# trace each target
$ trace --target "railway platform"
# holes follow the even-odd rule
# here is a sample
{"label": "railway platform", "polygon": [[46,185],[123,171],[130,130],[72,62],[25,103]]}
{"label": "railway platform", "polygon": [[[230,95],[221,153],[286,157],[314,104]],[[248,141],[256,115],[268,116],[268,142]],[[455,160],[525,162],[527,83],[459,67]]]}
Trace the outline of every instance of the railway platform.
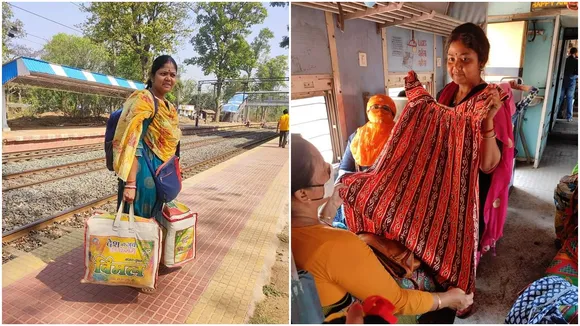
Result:
{"label": "railway platform", "polygon": [[80,283],[84,270],[83,243],[83,230],[79,229],[4,264],[2,290],[3,323],[56,323],[60,324],[79,323],[227,323],[245,323],[252,314],[254,305],[262,296],[262,286],[266,284],[275,256],[278,233],[288,221],[288,177],[289,171],[288,150],[278,148],[277,138],[183,181],[183,189],[178,199],[199,214],[197,228],[197,258],[192,262],[178,269],[160,268],[157,292],[150,296],[128,287],[115,287]]}

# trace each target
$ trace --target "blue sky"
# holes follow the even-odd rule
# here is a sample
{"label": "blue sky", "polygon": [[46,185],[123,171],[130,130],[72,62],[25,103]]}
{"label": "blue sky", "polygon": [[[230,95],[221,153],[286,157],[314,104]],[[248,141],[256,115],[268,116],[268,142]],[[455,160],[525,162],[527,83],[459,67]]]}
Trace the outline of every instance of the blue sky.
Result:
{"label": "blue sky", "polygon": [[[29,34],[23,39],[19,39],[14,43],[25,45],[33,49],[38,50],[54,35],[58,33],[65,33],[77,35],[83,34],[31,14],[17,8],[11,7],[15,18],[19,19],[23,22],[25,31]],[[82,12],[76,4],[81,3],[61,2],[45,2],[41,3],[23,2],[14,2],[13,4],[17,6],[76,29],[80,29],[76,25],[83,23],[88,17],[87,13]],[[268,2],[264,4],[268,11],[268,16],[262,25],[255,25],[252,29],[252,33],[246,41],[251,42],[261,29],[267,27],[273,32],[275,37],[271,41],[271,57],[284,54],[288,56],[288,50],[279,47],[279,43],[284,35],[288,35],[287,27],[289,19],[289,8],[270,7]],[[189,42],[191,35],[186,40],[177,53],[172,54],[178,63],[195,55],[193,47]],[[199,67],[195,66],[186,66],[188,71],[180,73],[184,79],[213,79],[215,75],[205,76]],[[195,23],[192,17],[191,24]],[[195,25],[193,30],[197,29]]]}

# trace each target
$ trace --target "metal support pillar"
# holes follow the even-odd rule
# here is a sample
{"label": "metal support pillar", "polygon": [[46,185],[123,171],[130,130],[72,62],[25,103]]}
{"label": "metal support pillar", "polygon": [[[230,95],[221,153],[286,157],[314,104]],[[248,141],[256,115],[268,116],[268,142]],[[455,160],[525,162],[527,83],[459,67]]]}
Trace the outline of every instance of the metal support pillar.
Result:
{"label": "metal support pillar", "polygon": [[2,89],[2,130],[5,131],[10,131],[10,129],[7,123],[7,101],[5,93],[5,88],[3,84]]}

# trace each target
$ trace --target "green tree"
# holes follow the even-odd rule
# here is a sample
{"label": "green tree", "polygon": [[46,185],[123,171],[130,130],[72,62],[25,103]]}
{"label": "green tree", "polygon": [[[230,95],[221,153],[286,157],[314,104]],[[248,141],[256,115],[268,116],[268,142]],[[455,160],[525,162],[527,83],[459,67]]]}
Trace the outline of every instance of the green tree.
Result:
{"label": "green tree", "polygon": [[25,47],[16,45],[12,42],[13,38],[21,38],[26,36],[23,27],[23,23],[19,20],[14,18],[14,16],[9,4],[5,2],[2,2],[2,57],[3,63],[11,60],[18,56],[18,52],[23,52],[23,50],[27,50]]}
{"label": "green tree", "polygon": [[96,42],[104,44],[111,54],[112,60],[110,64],[112,73],[126,78],[145,81],[148,76],[153,57],[162,54],[173,53],[180,44],[183,36],[191,32],[187,25],[189,4],[178,2],[92,2],[82,8],[91,15],[81,27],[86,35]]}
{"label": "green tree", "polygon": [[89,38],[61,33],[53,36],[51,40],[44,46],[44,53],[42,59],[49,62],[59,64],[66,65],[91,71],[108,74],[107,67],[109,56],[107,49],[101,44],[94,43]]}
{"label": "green tree", "polygon": [[206,92],[202,93],[197,93],[195,94],[193,102],[196,107],[196,110],[202,110],[206,109],[208,110],[212,110],[214,109],[215,101],[215,96],[210,92]]}
{"label": "green tree", "polygon": [[252,78],[252,72],[257,66],[257,65],[265,60],[270,51],[269,40],[275,37],[273,33],[269,28],[265,28],[259,31],[259,35],[251,42],[251,47],[253,54],[250,61],[242,68],[244,72],[246,72],[248,78]]}
{"label": "green tree", "polygon": [[181,104],[194,104],[194,99],[197,92],[197,84],[195,80],[179,80],[176,85],[173,92],[179,94]]}
{"label": "green tree", "polygon": [[[63,33],[60,33],[55,35],[44,47],[41,59],[49,62],[107,74],[107,61],[109,57],[107,50],[100,44],[96,44],[86,37],[82,37]],[[80,94],[55,90],[50,90],[34,88],[27,91],[26,101],[31,104],[34,109],[33,113],[39,113],[53,111],[62,111],[66,116],[76,117],[97,116],[102,114],[116,106],[120,105],[121,100],[96,95],[86,94]]]}
{"label": "green tree", "polygon": [[62,112],[65,116],[72,117],[96,117],[108,112],[121,106],[124,100],[119,98],[113,98],[96,95],[82,94],[57,90],[50,90],[30,87],[26,89],[26,94],[23,98],[24,102],[31,104],[32,108],[31,114],[38,114],[46,112]]}
{"label": "green tree", "polygon": [[[280,79],[285,78],[288,72],[288,57],[285,55],[280,55],[268,60],[258,68],[257,77],[262,80],[267,79]],[[277,90],[286,85],[285,81],[264,81],[261,85],[261,89],[269,91]]]}
{"label": "green tree", "polygon": [[217,78],[215,106],[216,110],[216,120],[219,121],[221,110],[219,105],[222,93],[222,87],[225,79],[238,77],[240,70],[251,62],[252,54],[251,48],[245,39],[251,32],[251,26],[262,23],[267,15],[267,10],[260,2],[214,2],[210,3],[196,3],[194,10],[196,17],[196,23],[201,26],[197,35],[190,39],[198,56],[185,60],[186,64],[201,66],[205,75],[214,74]]}
{"label": "green tree", "polygon": [[[282,40],[279,44],[280,47],[286,49],[290,48],[289,47],[289,36],[283,36]],[[289,25],[287,25],[287,30],[289,30]]]}
{"label": "green tree", "polygon": [[[260,89],[266,91],[271,91],[278,90],[287,84],[283,81],[269,81],[266,79],[281,79],[287,76],[288,70],[288,57],[285,55],[280,55],[268,60],[259,66],[257,74],[257,77],[263,81],[260,85]],[[277,109],[273,108],[262,107],[256,109],[256,115],[261,120],[271,120],[271,116],[267,116],[265,112],[276,113]],[[272,99],[276,99],[280,97],[280,95],[266,94],[259,94],[258,97],[262,100],[267,98]]]}
{"label": "green tree", "polygon": [[[228,100],[236,94],[234,93],[243,92],[245,86],[243,82],[239,82],[237,81],[235,82],[227,83],[224,87],[223,94],[224,102]],[[246,91],[250,91],[249,90],[246,85]]]}

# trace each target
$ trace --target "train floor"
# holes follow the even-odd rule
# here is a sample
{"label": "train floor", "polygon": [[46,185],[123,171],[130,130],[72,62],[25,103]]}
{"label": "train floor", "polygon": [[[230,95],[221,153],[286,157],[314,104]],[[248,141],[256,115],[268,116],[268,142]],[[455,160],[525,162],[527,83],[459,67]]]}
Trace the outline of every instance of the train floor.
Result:
{"label": "train floor", "polygon": [[475,302],[475,313],[467,319],[456,319],[456,323],[464,323],[503,324],[508,313],[521,290],[544,275],[546,269],[557,252],[555,245],[554,215],[555,209],[553,197],[555,188],[562,176],[570,174],[578,161],[578,121],[576,117],[571,123],[559,119],[549,139],[539,168],[535,169],[527,163],[518,163],[516,168],[514,186],[510,196],[507,220],[504,229],[504,236],[498,243],[495,257],[491,252],[483,256],[477,271]]}

